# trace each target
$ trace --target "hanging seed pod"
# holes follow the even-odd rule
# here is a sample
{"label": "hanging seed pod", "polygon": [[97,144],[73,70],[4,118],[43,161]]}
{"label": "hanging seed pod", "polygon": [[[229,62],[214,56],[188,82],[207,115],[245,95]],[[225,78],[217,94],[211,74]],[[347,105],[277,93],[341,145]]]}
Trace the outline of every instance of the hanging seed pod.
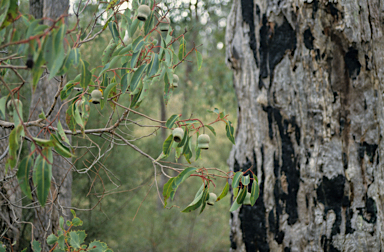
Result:
{"label": "hanging seed pod", "polygon": [[175,74],[173,74],[173,87],[176,88],[178,87],[179,81],[179,77]]}
{"label": "hanging seed pod", "polygon": [[158,27],[161,32],[165,32],[168,33],[170,25],[170,19],[167,17],[166,17],[161,20],[159,25],[158,26]]}
{"label": "hanging seed pod", "polygon": [[198,137],[198,148],[201,149],[208,149],[209,147],[210,138],[207,134],[203,134]]}
{"label": "hanging seed pod", "polygon": [[99,104],[101,100],[102,96],[102,95],[101,91],[94,89],[96,90],[93,90],[91,94],[92,102],[94,104]]}
{"label": "hanging seed pod", "polygon": [[209,197],[207,203],[209,205],[213,206],[217,200],[217,195],[214,193],[209,193]]}
{"label": "hanging seed pod", "polygon": [[172,133],[173,137],[173,140],[178,143],[181,141],[184,135],[184,132],[182,128],[175,128]]}
{"label": "hanging seed pod", "polygon": [[243,202],[244,205],[251,205],[251,193],[247,192],[246,196]]}
{"label": "hanging seed pod", "polygon": [[137,19],[141,21],[145,22],[150,14],[151,11],[149,6],[147,5],[140,5],[138,8],[138,12]]}
{"label": "hanging seed pod", "polygon": [[20,106],[22,106],[22,102],[18,99],[14,99],[14,102],[12,100],[12,99],[8,101],[7,106],[8,110],[12,112],[13,112],[14,108],[14,104],[17,106],[20,104]]}

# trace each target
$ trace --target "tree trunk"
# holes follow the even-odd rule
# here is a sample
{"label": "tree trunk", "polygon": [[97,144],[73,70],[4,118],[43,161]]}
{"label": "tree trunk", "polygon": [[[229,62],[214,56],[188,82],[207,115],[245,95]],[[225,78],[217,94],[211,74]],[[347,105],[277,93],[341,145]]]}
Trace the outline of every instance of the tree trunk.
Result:
{"label": "tree trunk", "polygon": [[251,169],[258,176],[261,195],[254,206],[244,206],[231,214],[231,251],[379,251],[383,248],[384,226],[384,207],[382,186],[384,182],[384,173],[380,158],[384,153],[382,136],[384,127],[383,100],[384,82],[384,57],[383,20],[384,2],[376,0],[325,1],[313,0],[302,1],[234,0],[227,24],[226,44],[227,62],[234,72],[234,80],[238,101],[238,121],[235,145],[228,162],[233,171]]}
{"label": "tree trunk", "polygon": [[[46,237],[52,233],[56,233],[59,228],[59,216],[63,215],[66,220],[72,217],[68,208],[71,204],[71,190],[72,182],[71,165],[62,157],[54,153],[52,171],[53,176],[50,194],[49,194],[46,207],[35,209],[35,223],[34,238],[42,243],[42,251],[47,251],[49,250],[46,244]],[[32,113],[31,120],[36,120],[41,111],[48,112],[60,87],[65,86],[65,78],[59,76],[52,79],[48,80],[49,73],[44,72],[32,97],[30,113]],[[42,12],[43,17],[48,17],[52,19],[56,19],[61,15],[67,13],[69,3],[68,0],[35,0],[30,2],[30,13],[37,15]],[[65,121],[65,117],[66,105],[59,111],[62,103],[59,97],[51,116],[46,119],[52,121],[59,112],[59,118],[64,127],[66,126]],[[33,136],[37,136],[40,132],[40,128],[31,128],[30,131]],[[44,23],[50,26],[50,20],[45,19]],[[41,132],[39,138],[49,137],[49,135],[44,136]],[[36,18],[41,18],[41,16],[36,16]],[[54,206],[50,204],[53,201]],[[56,125],[57,121],[52,125]]]}

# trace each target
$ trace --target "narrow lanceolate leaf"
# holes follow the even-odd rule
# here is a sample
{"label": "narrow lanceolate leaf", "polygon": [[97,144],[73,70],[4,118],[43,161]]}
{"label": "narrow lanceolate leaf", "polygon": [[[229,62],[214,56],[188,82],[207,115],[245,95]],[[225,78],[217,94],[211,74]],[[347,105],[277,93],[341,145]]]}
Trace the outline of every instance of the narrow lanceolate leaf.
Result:
{"label": "narrow lanceolate leaf", "polygon": [[147,75],[150,77],[154,75],[158,72],[159,68],[159,63],[158,54],[153,53],[152,58],[147,70]]}
{"label": "narrow lanceolate leaf", "polygon": [[54,144],[53,140],[43,139],[37,138],[33,138],[34,142],[40,146],[43,147],[54,147],[55,144]]}
{"label": "narrow lanceolate leaf", "polygon": [[180,61],[185,57],[186,51],[184,40],[185,39],[181,39],[178,53],[178,57]]}
{"label": "narrow lanceolate leaf", "polygon": [[65,157],[69,158],[75,156],[71,153],[70,149],[63,145],[60,141],[56,136],[57,135],[51,134],[50,139],[51,140],[54,142],[54,148],[57,153],[62,156]]}
{"label": "narrow lanceolate leaf", "polygon": [[229,184],[227,181],[226,184],[221,193],[217,199],[217,201],[218,201],[224,198],[227,194],[229,190]]}
{"label": "narrow lanceolate leaf", "polygon": [[207,127],[214,135],[215,137],[216,135],[215,129],[211,126],[209,125],[205,125],[205,127]]}
{"label": "narrow lanceolate leaf", "polygon": [[108,25],[109,28],[113,38],[116,43],[118,43],[119,39],[119,33],[115,22],[109,22]]}
{"label": "narrow lanceolate leaf", "polygon": [[206,202],[209,198],[209,192],[207,187],[205,191],[204,189],[203,195],[201,201],[202,199],[202,204],[201,209],[199,214],[200,214],[204,211],[206,204]]}
{"label": "narrow lanceolate leaf", "polygon": [[181,140],[177,147],[181,147],[185,145],[186,141],[188,140],[189,130],[187,127],[185,127],[183,139]]}
{"label": "narrow lanceolate leaf", "polygon": [[132,93],[136,91],[135,90],[137,87],[140,81],[144,71],[147,66],[145,63],[144,65],[140,66],[135,72],[132,77],[130,84],[130,89]]}
{"label": "narrow lanceolate leaf", "polygon": [[200,70],[202,66],[202,63],[203,59],[201,53],[196,50],[195,49],[196,55],[198,70]]}
{"label": "narrow lanceolate leaf", "polygon": [[229,211],[231,212],[237,210],[241,205],[242,204],[238,204],[236,198],[233,202],[233,203]]}
{"label": "narrow lanceolate leaf", "polygon": [[106,102],[111,91],[117,84],[118,83],[111,83],[111,85],[110,83],[106,89],[105,89],[103,93],[104,99]]}
{"label": "narrow lanceolate leaf", "polygon": [[7,16],[7,14],[10,4],[11,0],[2,0],[0,3],[0,27],[2,27],[2,25]]}
{"label": "narrow lanceolate leaf", "polygon": [[71,92],[75,86],[76,85],[72,82],[74,81],[69,81],[64,87],[60,94],[61,101],[62,100],[67,99],[69,96]]}
{"label": "narrow lanceolate leaf", "polygon": [[51,148],[44,148],[42,151],[43,157],[40,155],[37,157],[33,172],[33,181],[36,187],[36,193],[39,203],[44,207],[46,203],[50,187],[51,182],[52,170],[52,163],[53,161]]}
{"label": "narrow lanceolate leaf", "polygon": [[246,196],[247,192],[247,187],[243,187],[242,190],[241,188],[238,194],[238,198],[237,196],[236,200],[238,204],[242,204]]}
{"label": "narrow lanceolate leaf", "polygon": [[196,171],[196,168],[190,167],[189,167],[185,169],[176,177],[175,178],[174,182],[172,186],[175,191],[181,183],[185,181],[188,177]]}
{"label": "narrow lanceolate leaf", "polygon": [[57,32],[54,37],[54,56],[55,58],[49,65],[47,61],[47,63],[48,69],[49,67],[50,72],[49,79],[53,78],[58,72],[61,68],[63,64],[65,57],[64,45],[63,45],[65,33],[66,33],[66,27],[65,25],[61,25],[61,26]]}
{"label": "narrow lanceolate leaf", "polygon": [[256,177],[254,177],[254,180],[252,184],[251,193],[251,199],[250,199],[252,207],[255,204],[257,199],[258,199],[259,195],[259,188],[258,181]]}
{"label": "narrow lanceolate leaf", "polygon": [[187,213],[192,211],[195,210],[201,206],[203,200],[203,196],[204,194],[208,189],[209,188],[205,188],[204,191],[201,191],[189,205],[183,210],[181,211]]}
{"label": "narrow lanceolate leaf", "polygon": [[177,120],[179,117],[180,116],[175,114],[171,116],[167,121],[165,125],[166,127],[170,129],[172,128],[174,124]]}
{"label": "narrow lanceolate leaf", "polygon": [[174,178],[170,178],[168,182],[164,184],[163,189],[164,205],[164,207],[166,207],[168,198],[169,198],[172,191],[173,191],[173,186],[172,188],[173,182],[176,179]]}
{"label": "narrow lanceolate leaf", "polygon": [[1,119],[5,119],[5,115],[6,107],[7,96],[3,96],[5,97],[0,98],[0,117]]}
{"label": "narrow lanceolate leaf", "polygon": [[106,9],[106,11],[114,7],[115,5],[118,1],[119,0],[111,0],[111,1],[108,5]]}
{"label": "narrow lanceolate leaf", "polygon": [[249,184],[250,182],[250,177],[248,174],[247,176],[243,176],[241,180],[242,184],[245,186]]}
{"label": "narrow lanceolate leaf", "polygon": [[81,68],[81,74],[80,83],[81,87],[85,90],[88,86],[91,80],[92,75],[90,71],[88,70],[89,64],[87,61],[83,61],[81,58],[79,63]]}
{"label": "narrow lanceolate leaf", "polygon": [[70,144],[69,139],[67,137],[64,131],[61,123],[59,119],[57,125],[59,135],[60,135],[62,141],[65,141],[69,146]]}
{"label": "narrow lanceolate leaf", "polygon": [[142,48],[144,44],[144,40],[142,36],[137,37],[134,41],[133,40],[132,47],[133,53],[137,53],[137,52],[141,51]]}
{"label": "narrow lanceolate leaf", "polygon": [[163,153],[168,156],[172,148],[173,136],[172,134],[164,141],[163,146]]}
{"label": "narrow lanceolate leaf", "polygon": [[137,19],[136,19],[132,22],[132,26],[131,24],[129,31],[128,29],[129,33],[129,37],[132,37],[130,38],[134,37],[134,34],[136,31],[140,21]]}
{"label": "narrow lanceolate leaf", "polygon": [[[1,23],[0,29],[2,29],[14,22],[16,18],[18,15],[18,1],[7,0],[3,0],[1,4],[0,5],[0,22],[1,20],[0,25]],[[5,13],[1,12],[6,9]],[[3,16],[4,14],[4,18]]]}
{"label": "narrow lanceolate leaf", "polygon": [[232,187],[233,189],[238,187],[240,181],[242,176],[243,176],[243,173],[242,172],[239,172],[235,173],[235,174],[233,178],[232,185]]}
{"label": "narrow lanceolate leaf", "polygon": [[234,144],[235,144],[234,133],[234,129],[231,122],[229,120],[228,123],[226,125],[226,134],[228,139]]}
{"label": "narrow lanceolate leaf", "polygon": [[29,184],[29,174],[33,167],[33,158],[31,155],[27,155],[20,163],[18,167],[17,176],[19,184],[20,187],[22,191],[28,198],[32,199],[31,190]]}
{"label": "narrow lanceolate leaf", "polygon": [[23,126],[22,125],[18,125],[17,127],[12,130],[9,136],[9,150],[7,164],[7,168],[8,166],[12,168],[15,167],[15,166],[17,162],[17,152],[19,148],[19,142],[21,134],[23,130]]}

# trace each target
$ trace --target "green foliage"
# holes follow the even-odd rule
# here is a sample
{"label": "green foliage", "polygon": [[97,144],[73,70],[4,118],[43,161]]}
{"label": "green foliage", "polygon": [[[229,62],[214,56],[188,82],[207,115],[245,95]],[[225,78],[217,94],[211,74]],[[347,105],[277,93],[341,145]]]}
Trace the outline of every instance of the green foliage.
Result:
{"label": "green foliage", "polygon": [[[57,234],[50,234],[47,238],[47,244],[53,246],[51,250],[56,251],[71,251],[75,252],[80,251],[107,252],[113,252],[106,243],[98,241],[93,241],[88,244],[84,244],[86,239],[87,235],[84,230],[76,230],[78,231],[70,230],[74,227],[83,226],[83,221],[78,218],[73,210],[71,210],[74,216],[73,220],[67,222],[68,228],[67,230],[64,229],[63,222],[63,217],[60,217],[60,229]],[[32,241],[32,250],[35,252],[41,252],[41,246],[38,241]]]}

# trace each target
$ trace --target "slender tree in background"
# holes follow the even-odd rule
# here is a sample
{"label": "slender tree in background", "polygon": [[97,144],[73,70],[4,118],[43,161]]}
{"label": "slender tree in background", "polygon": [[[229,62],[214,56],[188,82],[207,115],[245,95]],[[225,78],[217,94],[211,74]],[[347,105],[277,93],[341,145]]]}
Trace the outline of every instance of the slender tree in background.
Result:
{"label": "slender tree in background", "polygon": [[231,215],[231,251],[379,251],[384,247],[383,212],[383,190],[384,174],[382,162],[384,144],[382,130],[384,126],[383,102],[384,78],[383,2],[374,0],[358,1],[300,1],[234,0],[227,24],[226,44],[227,62],[234,72],[234,83],[238,99],[238,125],[235,145],[228,162],[233,171],[252,169],[258,176],[260,185],[260,197],[254,206],[243,206]]}

